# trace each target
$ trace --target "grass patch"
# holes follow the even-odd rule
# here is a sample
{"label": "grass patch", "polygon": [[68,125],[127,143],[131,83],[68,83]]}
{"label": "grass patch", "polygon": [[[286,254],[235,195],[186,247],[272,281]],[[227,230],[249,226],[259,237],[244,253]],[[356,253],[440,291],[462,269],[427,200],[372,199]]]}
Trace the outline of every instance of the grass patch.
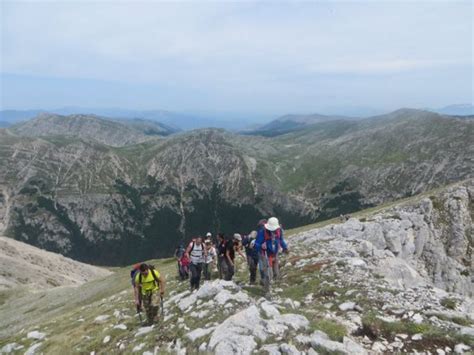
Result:
{"label": "grass patch", "polygon": [[310,328],[312,332],[318,330],[326,333],[331,340],[341,342],[343,341],[343,337],[347,335],[347,329],[341,324],[333,320],[325,319],[311,319],[310,322]]}
{"label": "grass patch", "polygon": [[364,334],[369,336],[369,338],[376,339],[382,336],[389,339],[394,338],[396,334],[403,333],[410,335],[420,333],[424,334],[431,330],[431,326],[426,324],[418,324],[408,321],[402,321],[388,322],[384,321],[379,318],[373,313],[369,313],[362,318],[362,326]]}
{"label": "grass patch", "polygon": [[441,300],[440,303],[443,307],[453,310],[456,308],[457,302],[455,299],[446,297]]}
{"label": "grass patch", "polygon": [[382,337],[390,341],[394,339],[396,335],[402,333],[412,335],[419,333],[423,335],[423,341],[415,343],[417,348],[425,350],[434,347],[442,347],[446,346],[453,347],[460,342],[473,346],[474,344],[474,337],[439,328],[432,325],[424,323],[418,324],[406,320],[391,322],[386,322],[380,319],[372,312],[362,318],[362,328],[358,335],[365,335],[374,340]]}

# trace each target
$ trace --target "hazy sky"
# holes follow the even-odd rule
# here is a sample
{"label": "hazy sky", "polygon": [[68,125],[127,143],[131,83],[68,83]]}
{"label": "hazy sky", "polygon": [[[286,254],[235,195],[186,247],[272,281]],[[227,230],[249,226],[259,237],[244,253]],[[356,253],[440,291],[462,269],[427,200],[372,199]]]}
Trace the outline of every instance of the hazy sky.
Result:
{"label": "hazy sky", "polygon": [[248,2],[66,1],[43,2],[37,1],[22,2],[1,0],[1,108],[49,108],[65,106],[116,107],[143,109],[165,109],[178,111],[231,112],[277,114],[343,110],[347,108],[370,107],[387,110],[402,107],[438,107],[454,103],[473,103],[473,6],[471,1],[410,1],[388,2],[382,1]]}

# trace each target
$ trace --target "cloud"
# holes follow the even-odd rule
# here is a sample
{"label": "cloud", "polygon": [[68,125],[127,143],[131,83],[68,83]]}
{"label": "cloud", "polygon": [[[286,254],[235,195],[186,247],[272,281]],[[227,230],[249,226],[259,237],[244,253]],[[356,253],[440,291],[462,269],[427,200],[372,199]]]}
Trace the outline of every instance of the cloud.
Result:
{"label": "cloud", "polygon": [[[372,78],[386,75],[403,74],[417,75],[428,70],[440,87],[448,85],[437,71],[448,71],[467,78],[472,77],[472,5],[468,2],[443,3],[349,2],[262,2],[157,2],[153,1],[103,2],[70,1],[66,2],[24,2],[2,1],[1,25],[2,41],[1,72],[43,77],[72,78],[126,82],[136,85],[155,84],[164,85],[186,101],[185,92],[199,90],[210,100],[202,105],[208,105],[217,100],[255,105],[284,100],[288,108],[303,104],[296,97],[290,103],[290,96],[307,97],[305,106],[310,108],[315,98],[306,91],[323,85],[354,101],[361,99],[362,92],[347,91],[349,87],[365,87],[367,101],[374,92],[380,92],[382,82]],[[341,76],[354,82],[341,84]],[[465,97],[467,92],[460,92],[459,96]],[[408,76],[408,81],[399,85],[410,85]]]}

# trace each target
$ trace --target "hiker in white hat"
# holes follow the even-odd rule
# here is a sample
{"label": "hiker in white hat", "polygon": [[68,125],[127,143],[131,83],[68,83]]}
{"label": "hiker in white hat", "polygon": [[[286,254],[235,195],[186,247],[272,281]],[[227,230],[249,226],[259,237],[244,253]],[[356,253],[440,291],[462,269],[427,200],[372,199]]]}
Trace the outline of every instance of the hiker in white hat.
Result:
{"label": "hiker in white hat", "polygon": [[284,253],[288,252],[288,247],[283,236],[283,231],[276,217],[270,217],[258,232],[255,244],[255,246],[259,254],[259,266],[263,276],[264,275],[263,284],[268,298],[270,295],[270,287],[272,280],[278,279],[280,274],[279,269],[278,253],[281,248]]}

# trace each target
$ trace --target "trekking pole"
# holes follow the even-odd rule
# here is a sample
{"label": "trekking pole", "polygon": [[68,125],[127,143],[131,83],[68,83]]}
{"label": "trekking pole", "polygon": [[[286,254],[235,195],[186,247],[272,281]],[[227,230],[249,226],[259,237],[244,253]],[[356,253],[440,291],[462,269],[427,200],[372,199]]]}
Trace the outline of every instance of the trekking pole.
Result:
{"label": "trekking pole", "polygon": [[139,290],[140,293],[138,297],[139,302],[136,306],[136,310],[139,317],[140,323],[141,324],[143,324],[143,322],[141,314],[142,299],[141,294],[141,290]]}
{"label": "trekking pole", "polygon": [[164,308],[163,295],[160,294],[160,304],[162,319],[164,316]]}
{"label": "trekking pole", "polygon": [[141,314],[141,306],[139,305],[137,305],[136,308],[137,313],[139,317],[140,323],[144,323],[143,322]]}

